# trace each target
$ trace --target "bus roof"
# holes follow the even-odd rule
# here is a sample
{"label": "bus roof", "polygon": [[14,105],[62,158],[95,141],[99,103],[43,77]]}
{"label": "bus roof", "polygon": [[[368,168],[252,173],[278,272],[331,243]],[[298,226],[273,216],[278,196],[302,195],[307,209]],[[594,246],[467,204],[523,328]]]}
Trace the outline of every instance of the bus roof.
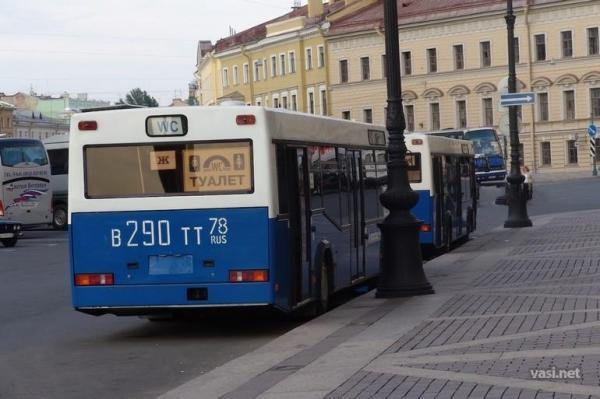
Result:
{"label": "bus roof", "polygon": [[[381,126],[284,110],[253,106],[222,106],[196,107],[163,107],[106,111],[72,115],[71,124],[71,140],[80,137],[87,142],[92,141],[98,143],[122,143],[140,141],[175,141],[228,139],[242,131],[250,138],[258,134],[257,127],[262,132],[267,129],[273,141],[285,141],[311,143],[338,144],[361,147],[368,146],[383,148],[385,144],[369,144],[370,131],[380,132],[385,136],[385,128]],[[187,116],[189,132],[199,132],[198,135],[148,137],[145,132],[146,118],[153,116],[177,116],[182,115]],[[78,121],[98,121],[98,130],[102,129],[101,134],[87,131],[83,134],[79,134]],[[237,126],[236,117],[240,115],[254,115],[257,121],[254,126]],[[136,132],[130,135],[122,133],[124,131]]]}
{"label": "bus roof", "polygon": [[41,141],[45,144],[47,144],[68,143],[69,139],[69,134],[67,133],[68,134],[64,134],[56,135],[52,136]]}
{"label": "bus roof", "polygon": [[[406,145],[409,150],[417,150],[419,145],[423,145],[428,148],[430,153],[447,154],[462,154],[472,156],[474,154],[472,141],[468,140],[455,139],[442,136],[438,136],[425,133],[411,133],[406,135]],[[423,144],[414,144],[415,143],[414,139],[419,139],[423,140]]]}

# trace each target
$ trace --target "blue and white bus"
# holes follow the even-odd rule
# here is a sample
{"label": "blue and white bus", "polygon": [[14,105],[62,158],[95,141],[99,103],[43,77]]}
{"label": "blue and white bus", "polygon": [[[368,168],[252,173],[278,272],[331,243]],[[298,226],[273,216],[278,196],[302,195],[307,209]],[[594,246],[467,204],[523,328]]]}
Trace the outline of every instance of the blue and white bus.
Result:
{"label": "blue and white bus", "polygon": [[420,200],[412,212],[416,217],[424,222],[421,228],[420,240],[424,253],[441,249],[449,250],[456,241],[466,240],[476,227],[477,207],[477,185],[475,177],[474,155],[473,146],[470,141],[418,133],[406,135],[408,169],[411,186],[420,196]]}
{"label": "blue and white bus", "polygon": [[[269,306],[287,312],[312,304],[324,311],[332,293],[367,282],[378,274],[380,232],[376,226],[386,215],[378,199],[387,184],[385,129],[372,125],[259,107],[214,107],[156,108],[96,112],[74,115],[71,124],[69,162],[69,211],[73,305],[77,310],[91,314],[149,314],[205,307],[246,306]],[[414,184],[425,184],[427,174],[461,166],[460,161],[441,161],[440,167],[430,167],[428,162],[410,162]],[[452,231],[465,231],[464,221],[452,223]],[[460,184],[459,174],[441,175],[440,180],[452,175],[453,184]],[[429,145],[415,145],[413,157]],[[433,215],[428,225],[433,226],[443,216]],[[441,208],[459,212],[459,206]],[[430,170],[420,174],[421,164]]]}
{"label": "blue and white bus", "polygon": [[475,169],[477,182],[482,185],[504,185],[507,173],[506,166],[506,157],[505,150],[506,146],[505,137],[503,143],[495,128],[483,127],[482,128],[462,129],[449,129],[428,133],[432,135],[460,139],[468,140],[472,142],[475,155]]}

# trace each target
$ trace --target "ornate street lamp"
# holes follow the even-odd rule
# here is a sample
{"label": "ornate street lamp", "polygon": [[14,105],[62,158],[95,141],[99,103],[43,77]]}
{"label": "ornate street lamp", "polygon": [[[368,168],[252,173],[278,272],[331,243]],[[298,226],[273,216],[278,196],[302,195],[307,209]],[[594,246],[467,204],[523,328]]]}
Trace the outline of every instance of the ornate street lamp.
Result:
{"label": "ornate street lamp", "polygon": [[[509,106],[509,123],[511,154],[511,167],[510,174],[507,179],[508,183],[508,194],[507,198],[508,206],[508,217],[504,224],[504,228],[530,227],[532,223],[527,214],[527,201],[526,194],[523,189],[524,176],[520,173],[519,150],[520,145],[517,118],[517,110],[515,106]],[[514,33],[515,17],[513,11],[512,0],[507,0],[507,12],[506,19],[508,35],[508,62],[509,66],[508,85],[508,93],[516,93],[516,77],[514,43]]]}
{"label": "ornate street lamp", "polygon": [[423,268],[419,236],[419,229],[422,223],[413,216],[410,211],[418,202],[419,196],[410,187],[407,170],[405,137],[404,139],[405,121],[402,105],[397,12],[397,0],[384,0],[384,13],[388,106],[386,126],[389,133],[388,162],[388,188],[380,197],[382,204],[389,210],[389,214],[379,226],[381,233],[380,275],[376,295],[380,298],[413,296],[434,293],[433,288],[426,278]]}

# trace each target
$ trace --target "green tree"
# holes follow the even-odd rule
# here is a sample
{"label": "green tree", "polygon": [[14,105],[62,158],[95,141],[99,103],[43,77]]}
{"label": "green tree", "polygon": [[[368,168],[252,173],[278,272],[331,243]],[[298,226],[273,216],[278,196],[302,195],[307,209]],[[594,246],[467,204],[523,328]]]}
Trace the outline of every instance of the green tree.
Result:
{"label": "green tree", "polygon": [[149,95],[146,91],[139,88],[134,88],[126,95],[125,100],[120,98],[117,104],[125,104],[140,105],[150,107],[158,107],[159,105],[155,98]]}

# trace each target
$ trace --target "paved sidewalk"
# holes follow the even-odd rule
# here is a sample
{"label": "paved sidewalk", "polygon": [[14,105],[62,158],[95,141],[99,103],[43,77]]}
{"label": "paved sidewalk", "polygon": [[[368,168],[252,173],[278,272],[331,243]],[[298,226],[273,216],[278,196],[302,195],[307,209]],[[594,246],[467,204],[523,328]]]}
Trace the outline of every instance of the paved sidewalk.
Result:
{"label": "paved sidewalk", "polygon": [[[600,398],[600,210],[533,218],[534,228],[512,230],[498,229],[426,264],[426,272],[436,290],[435,295],[401,299],[376,299],[371,292],[303,325],[257,350],[232,361],[162,396],[170,398],[423,398]],[[571,379],[533,379],[532,372],[556,378],[559,372],[570,372]]]}

